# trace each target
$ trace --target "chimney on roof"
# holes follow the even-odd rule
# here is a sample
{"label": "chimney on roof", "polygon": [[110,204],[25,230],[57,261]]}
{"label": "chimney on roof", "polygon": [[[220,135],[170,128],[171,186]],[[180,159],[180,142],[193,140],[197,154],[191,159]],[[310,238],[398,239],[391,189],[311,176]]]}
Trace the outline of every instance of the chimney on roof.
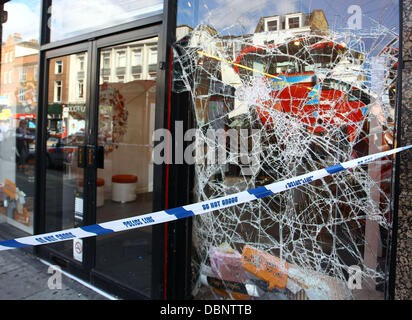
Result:
{"label": "chimney on roof", "polygon": [[23,40],[21,34],[19,33],[14,33],[13,36],[13,41],[15,42],[19,42]]}

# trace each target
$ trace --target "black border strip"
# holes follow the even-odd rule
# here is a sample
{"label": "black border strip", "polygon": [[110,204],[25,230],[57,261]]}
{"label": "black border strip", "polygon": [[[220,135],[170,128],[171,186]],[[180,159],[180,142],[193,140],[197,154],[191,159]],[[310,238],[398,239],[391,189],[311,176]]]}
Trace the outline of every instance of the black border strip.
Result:
{"label": "black border strip", "polygon": [[[393,185],[393,214],[391,243],[387,260],[389,277],[385,287],[385,300],[395,300],[396,265],[397,251],[398,229],[399,194],[400,192],[400,155],[395,156],[395,166],[392,177]],[[396,135],[395,146],[402,146],[402,99],[402,72],[404,68],[403,53],[403,0],[399,0],[399,50],[397,75],[396,92],[396,117],[395,121],[396,127]]]}

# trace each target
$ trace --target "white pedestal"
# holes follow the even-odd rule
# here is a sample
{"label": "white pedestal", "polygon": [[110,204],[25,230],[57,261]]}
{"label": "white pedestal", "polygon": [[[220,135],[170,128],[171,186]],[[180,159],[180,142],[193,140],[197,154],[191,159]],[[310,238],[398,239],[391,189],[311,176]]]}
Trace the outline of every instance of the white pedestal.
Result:
{"label": "white pedestal", "polygon": [[119,202],[128,202],[135,201],[136,199],[136,183],[122,183],[112,182],[112,201]]}

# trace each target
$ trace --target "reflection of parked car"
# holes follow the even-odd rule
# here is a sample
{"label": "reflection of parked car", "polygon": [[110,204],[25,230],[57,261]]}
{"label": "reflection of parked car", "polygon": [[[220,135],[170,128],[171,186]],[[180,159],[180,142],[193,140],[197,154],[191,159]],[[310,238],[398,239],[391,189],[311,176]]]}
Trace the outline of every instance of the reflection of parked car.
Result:
{"label": "reflection of parked car", "polygon": [[34,146],[35,140],[35,128],[30,127],[28,122],[25,120],[21,120],[15,134],[16,140],[16,163],[22,166],[26,165],[29,160],[33,160],[35,157],[35,150]]}
{"label": "reflection of parked car", "polygon": [[46,165],[47,168],[54,168],[59,169],[63,168],[64,154],[61,141],[61,138],[54,136],[49,136],[47,140],[46,147],[47,152]]}
{"label": "reflection of parked car", "polygon": [[48,137],[46,146],[47,152],[47,163],[46,165],[48,168],[63,169],[65,163],[71,163],[73,160],[73,156],[77,149],[79,145],[84,145],[84,135],[75,134],[62,139],[60,136],[50,135]]}

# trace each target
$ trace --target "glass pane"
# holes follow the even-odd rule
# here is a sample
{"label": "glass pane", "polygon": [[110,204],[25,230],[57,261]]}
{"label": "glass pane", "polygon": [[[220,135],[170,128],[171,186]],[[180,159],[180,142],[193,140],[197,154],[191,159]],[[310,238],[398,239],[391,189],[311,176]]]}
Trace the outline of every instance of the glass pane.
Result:
{"label": "glass pane", "polygon": [[101,0],[81,1],[59,0],[52,0],[52,4],[48,12],[51,13],[50,26],[51,32],[51,41],[61,40],[105,28],[114,26],[162,13],[163,9],[163,0],[148,0],[144,1],[126,0]]}
{"label": "glass pane", "polygon": [[[155,118],[156,68],[151,67],[157,56],[157,37],[142,41],[138,41],[102,49],[100,54],[101,64],[99,98],[99,116],[98,139],[99,146],[104,147],[104,169],[98,169],[97,191],[97,223],[134,216],[152,211],[153,191],[153,165],[151,160],[152,148],[152,136]],[[97,237],[97,248],[96,269],[129,286],[150,297],[151,273],[151,226],[145,228]]]}
{"label": "glass pane", "polygon": [[[269,184],[393,147],[393,137],[398,59],[399,1],[385,0],[369,2],[336,0],[226,1],[178,0],[177,41],[174,47],[174,95],[190,96],[198,132],[195,169],[195,201],[210,199]],[[193,293],[196,298],[310,299],[382,299],[387,279],[390,236],[392,227],[391,196],[391,159],[384,159],[348,172],[343,172],[300,187],[248,203],[196,217],[193,228]],[[362,289],[353,290],[350,275],[357,269]],[[206,150],[219,154],[223,149],[223,157],[208,159]],[[209,130],[217,136],[215,141],[205,134]]]}
{"label": "glass pane", "polygon": [[[34,188],[35,170],[35,137],[37,108],[39,43],[38,45],[40,18],[40,1],[10,1],[4,4],[4,9],[9,14],[6,22],[2,24],[1,54],[0,103],[0,224],[7,223],[28,233],[33,233]],[[25,20],[26,24],[20,22]]]}
{"label": "glass pane", "polygon": [[[47,168],[46,175],[46,231],[48,232],[71,228],[82,225],[83,215],[83,168],[78,167],[79,147],[85,145],[86,110],[87,52],[86,52],[49,59],[47,122],[46,163]],[[68,256],[73,258],[73,241],[67,241],[52,245]],[[76,255],[77,260],[83,260]]]}

